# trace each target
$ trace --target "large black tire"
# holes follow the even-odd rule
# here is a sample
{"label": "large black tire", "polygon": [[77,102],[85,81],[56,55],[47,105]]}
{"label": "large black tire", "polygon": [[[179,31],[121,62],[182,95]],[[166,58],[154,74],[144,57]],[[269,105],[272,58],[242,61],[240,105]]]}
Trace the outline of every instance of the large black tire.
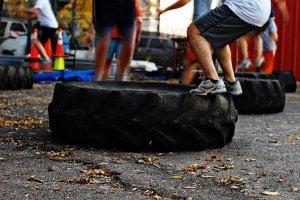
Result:
{"label": "large black tire", "polygon": [[249,78],[264,79],[274,79],[274,76],[271,74],[262,73],[252,72],[239,72],[235,73],[236,78],[237,77],[244,78]]}
{"label": "large black tire", "polygon": [[33,85],[33,74],[31,70],[26,67],[5,66],[0,66],[0,90],[8,90],[27,89],[31,89]]}
{"label": "large black tire", "polygon": [[285,94],[284,90],[280,81],[275,80],[259,79],[255,79],[239,78],[243,91],[243,96],[233,97],[235,105],[240,114],[263,114],[278,113],[283,111],[285,106]]}
{"label": "large black tire", "polygon": [[297,88],[297,84],[296,79],[292,71],[276,71],[272,73],[274,74],[275,79],[282,81],[284,85],[285,92],[289,92],[293,93],[296,92]]}
{"label": "large black tire", "polygon": [[[275,79],[273,75],[271,74],[262,73],[252,72],[236,72],[235,75],[237,78],[241,78],[258,79],[271,79],[269,80]],[[196,78],[195,76],[194,82],[191,84],[196,84],[196,85],[200,84],[205,77],[201,76],[197,76]],[[219,73],[219,76],[223,77],[223,73]]]}
{"label": "large black tire", "polygon": [[111,148],[120,150],[139,151],[164,151],[187,150],[203,150],[209,148],[223,147],[225,144],[230,143],[233,137],[238,114],[231,99],[227,94],[203,97],[189,95],[189,91],[193,87],[155,83],[104,82],[100,83],[91,82],[80,83],[76,83],[58,83],[55,87],[53,100],[48,107],[51,132],[58,138],[67,143],[88,144],[101,148]]}

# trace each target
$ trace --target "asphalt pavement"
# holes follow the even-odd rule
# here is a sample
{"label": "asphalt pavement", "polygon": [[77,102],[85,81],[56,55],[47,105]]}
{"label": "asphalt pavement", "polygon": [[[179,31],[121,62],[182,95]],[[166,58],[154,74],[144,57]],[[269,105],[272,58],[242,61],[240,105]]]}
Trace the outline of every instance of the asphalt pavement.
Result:
{"label": "asphalt pavement", "polygon": [[286,108],[283,113],[267,115],[240,115],[233,142],[222,149],[214,149],[201,152],[186,152],[152,153],[122,152],[71,146],[57,142],[52,136],[49,129],[47,107],[51,100],[54,87],[53,83],[52,84],[34,85],[33,90],[9,91],[0,91],[0,199],[121,199],[185,199],[189,200],[196,199],[239,199],[275,199],[296,200],[300,199],[300,93],[287,94]]}

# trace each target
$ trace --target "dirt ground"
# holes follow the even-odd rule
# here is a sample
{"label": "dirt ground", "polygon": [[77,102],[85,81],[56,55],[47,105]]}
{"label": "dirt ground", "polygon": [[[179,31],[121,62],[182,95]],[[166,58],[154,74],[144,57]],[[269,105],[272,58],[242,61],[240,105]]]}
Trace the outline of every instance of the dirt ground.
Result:
{"label": "dirt ground", "polygon": [[47,107],[52,97],[54,85],[34,85],[33,90],[11,91],[0,91],[0,199],[123,199],[214,199],[275,199],[296,200],[300,198],[300,91],[294,94],[287,94],[286,108],[283,113],[268,115],[241,115],[237,124],[235,136],[233,142],[222,149],[215,149],[202,152],[139,153],[111,151],[70,146],[58,143],[51,135],[48,125]]}

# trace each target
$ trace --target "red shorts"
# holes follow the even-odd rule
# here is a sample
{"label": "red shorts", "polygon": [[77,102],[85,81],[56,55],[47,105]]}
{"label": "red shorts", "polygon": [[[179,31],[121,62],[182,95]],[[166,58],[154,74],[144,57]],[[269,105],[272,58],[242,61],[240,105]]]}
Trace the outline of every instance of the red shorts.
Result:
{"label": "red shorts", "polygon": [[185,59],[188,61],[196,61],[196,58],[193,52],[189,43],[188,43],[185,55]]}

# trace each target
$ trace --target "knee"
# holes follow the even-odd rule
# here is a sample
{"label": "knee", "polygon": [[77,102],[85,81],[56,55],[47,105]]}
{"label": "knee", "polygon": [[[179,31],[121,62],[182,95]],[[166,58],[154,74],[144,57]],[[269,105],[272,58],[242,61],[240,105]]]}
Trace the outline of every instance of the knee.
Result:
{"label": "knee", "polygon": [[201,35],[201,33],[196,26],[192,23],[193,24],[190,24],[187,30],[187,35],[188,39],[194,38],[192,37],[196,35]]}

